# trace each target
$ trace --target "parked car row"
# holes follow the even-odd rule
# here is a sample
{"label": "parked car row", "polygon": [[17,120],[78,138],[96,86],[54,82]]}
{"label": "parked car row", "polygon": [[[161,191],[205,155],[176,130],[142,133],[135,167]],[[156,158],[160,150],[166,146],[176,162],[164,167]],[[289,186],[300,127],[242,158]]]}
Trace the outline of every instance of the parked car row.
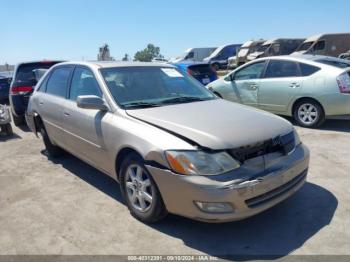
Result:
{"label": "parked car row", "polygon": [[202,62],[210,64],[215,70],[223,69],[227,69],[228,58],[232,56],[236,55],[237,52],[241,44],[228,44],[230,45],[225,45],[218,47],[212,48],[214,47],[192,48],[188,49],[183,55],[175,59],[172,59],[168,62],[173,63],[191,63]]}
{"label": "parked car row", "polygon": [[246,42],[242,45],[234,44],[225,45],[217,48],[191,48],[186,51],[185,54],[176,59],[170,60],[172,63],[195,62],[206,62],[213,66],[215,70],[224,69],[228,68],[233,69],[247,62],[263,57],[296,54],[311,54],[337,57],[340,56],[344,56],[349,57],[345,54],[350,48],[350,33],[339,33],[335,34],[323,34],[312,36],[308,38],[281,38],[266,40],[262,39],[256,40],[251,40]]}

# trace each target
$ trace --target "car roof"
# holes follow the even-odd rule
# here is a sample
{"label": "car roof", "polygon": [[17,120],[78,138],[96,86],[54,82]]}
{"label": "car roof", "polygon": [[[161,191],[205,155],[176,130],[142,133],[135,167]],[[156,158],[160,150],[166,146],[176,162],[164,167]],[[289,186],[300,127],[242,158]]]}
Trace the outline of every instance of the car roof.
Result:
{"label": "car roof", "polygon": [[319,62],[316,60],[336,61],[344,63],[350,63],[346,60],[333,57],[317,55],[284,55],[280,56],[277,56],[267,57],[256,59],[249,63],[249,64],[253,62],[264,61],[272,59],[277,60],[286,60],[305,63],[316,66],[320,67],[320,66],[334,69],[335,70],[341,70],[343,69],[324,63]]}
{"label": "car roof", "polygon": [[44,63],[57,63],[66,62],[63,60],[39,60],[35,61],[26,61],[18,63],[17,66],[28,64],[32,64],[39,63],[37,64]]}
{"label": "car roof", "polygon": [[82,65],[94,67],[99,68],[104,68],[123,67],[175,67],[172,65],[164,63],[150,62],[135,62],[115,61],[72,61],[68,62],[61,63],[58,65]]}
{"label": "car roof", "polygon": [[328,36],[339,36],[350,35],[350,33],[328,33],[324,34],[321,34],[313,35],[307,38],[304,42],[312,42],[318,40],[323,37]]}
{"label": "car roof", "polygon": [[264,43],[267,41],[265,40],[262,39],[258,40],[250,40],[245,42],[241,47],[243,48],[252,46],[259,43]]}
{"label": "car roof", "polygon": [[195,65],[208,65],[209,67],[209,63],[197,62],[183,62],[179,63],[175,63],[172,65],[183,67],[187,67]]}
{"label": "car roof", "polygon": [[274,43],[278,41],[282,42],[283,41],[287,41],[291,40],[296,41],[303,41],[306,39],[304,38],[274,38],[272,39],[267,40],[262,44],[265,45],[266,45]]}

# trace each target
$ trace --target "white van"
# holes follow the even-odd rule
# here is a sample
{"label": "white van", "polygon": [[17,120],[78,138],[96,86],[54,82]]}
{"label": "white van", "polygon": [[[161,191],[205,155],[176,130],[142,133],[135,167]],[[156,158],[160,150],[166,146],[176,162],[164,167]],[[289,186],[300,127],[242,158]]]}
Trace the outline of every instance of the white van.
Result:
{"label": "white van", "polygon": [[204,58],[208,57],[216,48],[217,47],[205,47],[203,48],[190,48],[186,50],[184,54],[177,58],[169,60],[173,63],[186,62],[192,61],[195,62],[202,62]]}
{"label": "white van", "polygon": [[324,34],[312,36],[306,39],[298,48],[293,54],[310,54],[330,56],[338,57],[341,54],[348,51],[350,48],[350,33],[338,33],[336,34]]}

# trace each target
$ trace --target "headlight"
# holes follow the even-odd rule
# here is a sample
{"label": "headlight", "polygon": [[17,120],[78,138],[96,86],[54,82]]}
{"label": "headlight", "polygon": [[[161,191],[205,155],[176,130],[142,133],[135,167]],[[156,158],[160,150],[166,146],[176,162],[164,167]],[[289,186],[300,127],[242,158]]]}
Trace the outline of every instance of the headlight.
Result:
{"label": "headlight", "polygon": [[210,154],[202,151],[166,151],[165,154],[170,166],[172,170],[180,174],[187,175],[216,175],[227,172],[240,167],[239,162],[234,159],[228,154],[226,152],[222,152]]}
{"label": "headlight", "polygon": [[301,141],[299,136],[295,128],[294,127],[294,131],[293,129],[294,133],[295,144],[296,146],[302,143],[301,142]]}

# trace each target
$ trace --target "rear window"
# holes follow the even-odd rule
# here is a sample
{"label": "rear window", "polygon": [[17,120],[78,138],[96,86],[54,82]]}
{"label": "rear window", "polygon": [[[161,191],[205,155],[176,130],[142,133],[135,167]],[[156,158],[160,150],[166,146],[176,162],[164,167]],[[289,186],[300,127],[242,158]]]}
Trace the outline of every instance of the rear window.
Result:
{"label": "rear window", "polygon": [[190,72],[192,76],[207,74],[214,74],[214,72],[211,67],[210,65],[192,65],[194,66],[189,66],[188,69],[192,72]]}
{"label": "rear window", "polygon": [[310,65],[302,63],[299,63],[300,68],[302,76],[309,76],[315,73],[320,70],[320,68],[315,66]]}
{"label": "rear window", "polygon": [[68,67],[59,67],[61,68],[54,69],[47,83],[46,90],[47,93],[58,96],[62,97],[66,97],[67,88],[70,75],[72,68]]}
{"label": "rear window", "polygon": [[15,78],[15,82],[19,83],[20,82],[28,82],[34,85],[38,82],[37,81],[34,73],[33,70],[38,69],[48,69],[60,62],[39,62],[37,63],[30,63],[22,64],[18,67]]}
{"label": "rear window", "polygon": [[315,61],[320,63],[329,65],[339,68],[345,68],[350,67],[350,63],[345,62],[347,61],[330,60],[325,60],[321,59],[319,60],[315,60]]}
{"label": "rear window", "polygon": [[297,63],[291,61],[275,60],[271,60],[268,65],[265,75],[265,78],[272,78],[291,77],[295,77],[299,76],[299,71],[297,65]]}

